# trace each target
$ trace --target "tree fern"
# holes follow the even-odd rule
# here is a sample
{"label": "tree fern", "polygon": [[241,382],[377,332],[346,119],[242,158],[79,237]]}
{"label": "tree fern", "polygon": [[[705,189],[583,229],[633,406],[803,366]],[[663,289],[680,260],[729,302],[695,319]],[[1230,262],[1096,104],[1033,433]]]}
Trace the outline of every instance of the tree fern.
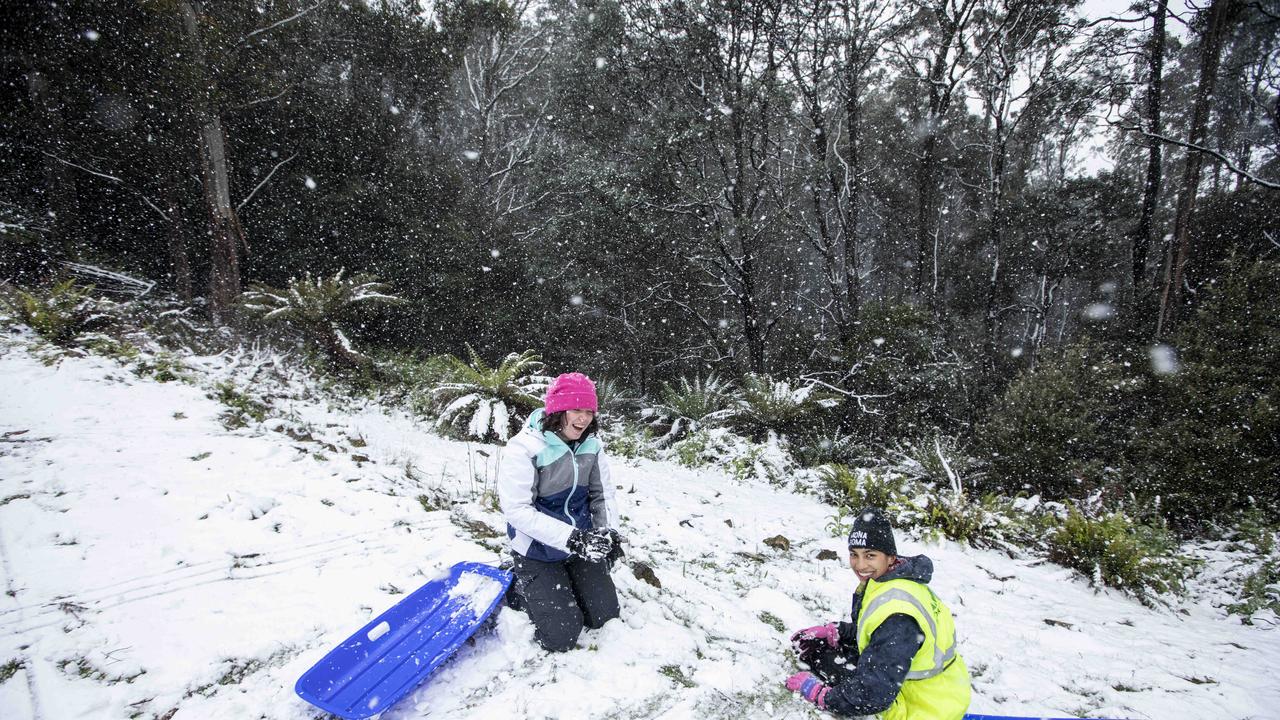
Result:
{"label": "tree fern", "polygon": [[301,278],[292,279],[287,289],[281,290],[259,285],[241,295],[241,306],[261,316],[265,322],[282,321],[296,326],[309,341],[316,343],[334,360],[340,364],[364,366],[371,362],[368,358],[354,349],[338,323],[355,307],[372,304],[393,304],[403,302],[401,298],[387,293],[389,286],[378,281],[374,276],[363,273],[344,279],[345,269],[341,269],[331,277],[313,276],[308,272]]}
{"label": "tree fern", "polygon": [[531,350],[507,355],[496,367],[491,367],[468,345],[469,362],[448,355],[450,380],[437,386],[430,391],[440,409],[436,425],[450,429],[459,435],[485,441],[493,440],[504,442],[518,430],[520,421],[529,411],[539,407],[550,379],[541,374],[543,366],[539,356]]}

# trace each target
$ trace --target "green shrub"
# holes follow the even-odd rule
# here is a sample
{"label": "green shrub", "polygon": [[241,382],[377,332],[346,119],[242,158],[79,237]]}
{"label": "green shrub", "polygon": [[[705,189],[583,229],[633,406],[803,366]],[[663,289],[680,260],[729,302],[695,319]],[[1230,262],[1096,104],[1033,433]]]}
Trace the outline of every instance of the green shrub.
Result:
{"label": "green shrub", "polygon": [[651,443],[652,435],[648,429],[627,423],[622,423],[615,426],[614,430],[610,431],[606,437],[606,449],[610,456],[633,460],[640,458],[651,459],[656,459],[657,454]]}
{"label": "green shrub", "polygon": [[1243,583],[1239,602],[1230,605],[1226,608],[1230,614],[1241,615],[1243,624],[1252,624],[1252,615],[1265,608],[1280,617],[1280,560],[1269,558],[1254,572],[1249,575]]}
{"label": "green shrub", "polygon": [[226,381],[216,385],[214,398],[229,408],[220,416],[224,426],[228,429],[234,429],[247,426],[251,422],[262,422],[265,418],[268,409],[266,405],[236,388],[233,383]]}
{"label": "green shrub", "polygon": [[1276,534],[1280,531],[1269,519],[1264,511],[1258,508],[1251,508],[1242,514],[1231,535],[1231,549],[1248,551],[1264,557],[1271,555],[1276,546]]}
{"label": "green shrub", "polygon": [[714,459],[710,452],[712,437],[705,431],[700,430],[691,433],[671,446],[671,450],[677,463],[685,467],[697,469],[711,463]]}
{"label": "green shrub", "polygon": [[375,355],[376,362],[384,368],[384,375],[393,382],[408,389],[433,387],[451,379],[454,371],[454,364],[448,355],[422,355],[411,352],[393,352],[382,352]]}
{"label": "green shrub", "polygon": [[876,507],[888,510],[902,506],[907,499],[905,478],[890,472],[878,472],[861,468],[853,470],[843,465],[836,464],[822,467],[818,471],[818,477],[824,489],[827,500],[835,505],[857,510],[868,507]]}
{"label": "green shrub", "polygon": [[134,344],[113,337],[103,333],[86,333],[77,336],[77,345],[94,354],[110,358],[125,364],[132,362],[140,356],[140,351]]}
{"label": "green shrub", "polygon": [[1280,392],[1280,292],[1280,261],[1233,258],[1223,263],[1219,281],[1206,288],[1197,314],[1183,323],[1167,352],[1176,352],[1180,366],[1161,376],[1161,396],[1153,398],[1151,430],[1134,438],[1140,453],[1145,498],[1159,497],[1164,515],[1180,525],[1206,527],[1209,522],[1229,520],[1248,508],[1261,508],[1274,522],[1280,514]]}
{"label": "green shrub", "polygon": [[1050,500],[1081,499],[1105,485],[1109,475],[1107,468],[1127,468],[1125,454],[1132,438],[1144,425],[1142,404],[1150,384],[1150,374],[1127,360],[1110,357],[1104,350],[1083,345],[1068,349],[1063,356],[1021,376],[998,398],[985,422],[975,432],[979,454],[989,459],[986,486],[1010,495],[1022,492],[1041,495]]}
{"label": "green shrub", "polygon": [[1183,591],[1183,578],[1190,561],[1176,556],[1176,544],[1167,529],[1161,525],[1136,524],[1123,514],[1110,513],[1096,519],[1087,517],[1073,507],[1059,527],[1049,533],[1047,540],[1049,560],[1083,573],[1096,584],[1102,584],[1129,592],[1147,604],[1152,604],[1160,594]]}
{"label": "green shrub", "polygon": [[854,331],[846,340],[841,365],[844,373],[830,383],[858,400],[843,402],[841,424],[864,440],[880,442],[917,437],[932,432],[955,433],[971,424],[975,403],[971,380],[976,373],[972,363],[945,342],[945,333],[927,308],[903,304],[867,303],[861,310]]}
{"label": "green shrub", "polygon": [[186,365],[178,358],[167,353],[162,353],[139,361],[133,368],[134,374],[140,377],[150,377],[160,383],[175,381],[187,382],[190,378],[190,372]]}
{"label": "green shrub", "polygon": [[941,488],[949,488],[955,491],[961,491],[972,484],[969,479],[976,475],[978,466],[977,461],[963,451],[958,440],[949,437],[933,436],[910,444],[898,452],[904,463],[896,467],[916,481]]}
{"label": "green shrub", "polygon": [[839,428],[830,431],[822,430],[820,424],[813,427],[819,428],[792,438],[794,459],[802,467],[814,468],[830,464],[848,464],[857,458],[860,453],[861,446],[856,439]]}
{"label": "green shrub", "polygon": [[927,494],[925,506],[915,524],[924,528],[928,534],[945,537],[953,541],[979,547],[1003,547],[1013,542],[1026,542],[1031,539],[1032,533],[1014,510],[1012,501],[992,493],[985,494],[975,501],[965,493],[944,492]]}
{"label": "green shrub", "polygon": [[641,399],[619,381],[609,378],[600,378],[593,381],[596,388],[599,410],[598,417],[602,427],[611,426],[622,421],[623,418],[634,413],[640,407]]}
{"label": "green shrub", "polygon": [[34,293],[19,289],[14,290],[5,297],[5,302],[18,320],[29,326],[39,335],[50,342],[64,347],[72,344],[81,333],[100,327],[106,317],[99,312],[99,302],[91,296],[93,287],[78,287],[73,280],[68,279],[52,285],[46,293]]}

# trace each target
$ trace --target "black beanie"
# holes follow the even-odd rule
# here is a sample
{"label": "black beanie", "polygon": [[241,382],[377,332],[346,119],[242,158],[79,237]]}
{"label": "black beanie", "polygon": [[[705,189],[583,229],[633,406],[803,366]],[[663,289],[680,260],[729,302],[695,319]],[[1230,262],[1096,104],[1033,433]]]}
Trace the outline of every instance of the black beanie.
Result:
{"label": "black beanie", "polygon": [[869,507],[860,511],[854,518],[853,526],[848,538],[848,545],[849,549],[860,548],[880,551],[888,555],[897,555],[893,531],[888,516],[881,509]]}

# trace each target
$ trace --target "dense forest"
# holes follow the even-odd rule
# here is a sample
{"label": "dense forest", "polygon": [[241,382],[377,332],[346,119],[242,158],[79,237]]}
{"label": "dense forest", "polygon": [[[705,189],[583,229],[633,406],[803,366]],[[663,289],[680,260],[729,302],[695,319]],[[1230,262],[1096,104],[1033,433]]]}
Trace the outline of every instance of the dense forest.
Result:
{"label": "dense forest", "polygon": [[1063,498],[1108,497],[1190,528],[1251,510],[1275,516],[1280,488],[1280,1],[1138,2],[1100,17],[1073,0],[545,0],[452,0],[427,4],[407,0],[5,0],[2,16],[4,117],[0,121],[0,280],[13,287],[46,288],[76,262],[142,278],[228,327],[250,322],[246,301],[311,278],[358,277],[402,301],[352,315],[330,348],[336,367],[361,356],[471,354],[481,364],[530,350],[555,372],[578,369],[614,381],[624,394],[651,398],[730,385],[748,392],[765,378],[826,393],[803,415],[757,417],[744,432],[757,438],[783,428],[817,460],[847,459],[901,444],[962,449],[984,491]]}

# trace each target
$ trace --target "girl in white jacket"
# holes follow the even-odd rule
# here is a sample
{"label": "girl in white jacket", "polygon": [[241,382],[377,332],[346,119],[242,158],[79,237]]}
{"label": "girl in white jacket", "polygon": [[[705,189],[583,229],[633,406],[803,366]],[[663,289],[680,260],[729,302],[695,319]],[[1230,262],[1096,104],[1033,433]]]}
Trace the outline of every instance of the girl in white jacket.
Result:
{"label": "girl in white jacket", "polygon": [[548,388],[544,409],[533,412],[522,431],[508,443],[498,474],[498,493],[515,562],[516,587],[535,626],[535,637],[545,649],[556,652],[572,649],[583,626],[597,628],[620,614],[616,590],[609,573],[610,562],[621,554],[621,539],[616,531],[618,518],[608,464],[596,435],[598,402],[593,381],[579,372],[558,376]]}

